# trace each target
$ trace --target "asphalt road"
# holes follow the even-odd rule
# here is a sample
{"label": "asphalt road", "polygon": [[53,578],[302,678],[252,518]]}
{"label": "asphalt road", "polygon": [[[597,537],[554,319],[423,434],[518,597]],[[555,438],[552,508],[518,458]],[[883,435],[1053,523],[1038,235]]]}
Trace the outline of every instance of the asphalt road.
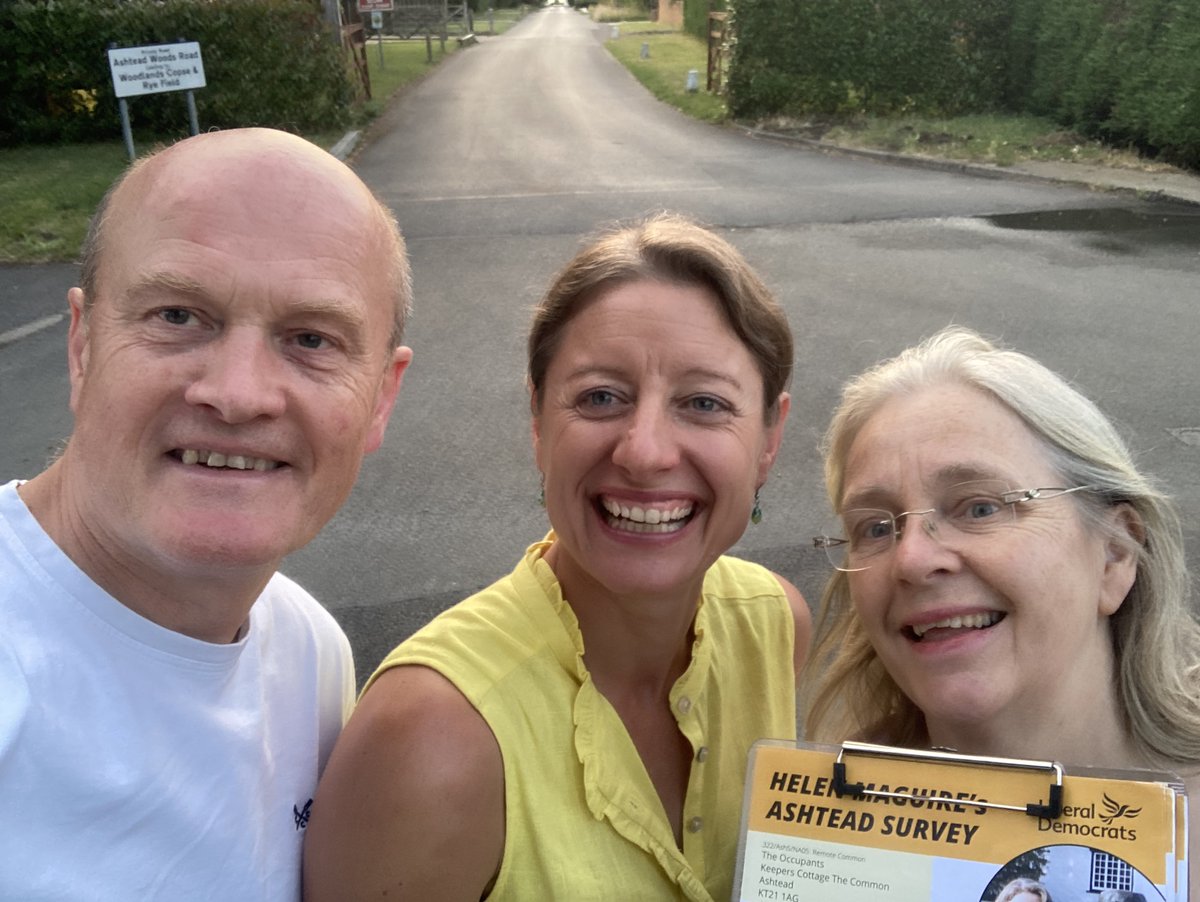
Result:
{"label": "asphalt road", "polygon": [[[648,96],[602,47],[603,30],[564,7],[539,10],[507,33],[457,53],[398,100],[351,163],[394,210],[408,239],[416,281],[416,314],[407,339],[416,352],[384,448],[367,461],[352,499],[315,542],[289,559],[285,569],[322,598],[352,636],[362,676],[393,645],[438,611],[508,571],[526,546],[546,530],[531,456],[522,346],[530,308],[555,272],[597,225],[662,209],[682,210],[720,229],[755,263],[789,313],[798,348],[793,407],[783,454],[763,495],[764,522],[748,529],[736,552],[778,569],[816,602],[825,573],[824,560],[804,546],[825,514],[817,445],[843,380],[950,322],[965,323],[1032,353],[1075,382],[1121,424],[1145,467],[1177,494],[1189,523],[1190,558],[1200,561],[1200,406],[1196,393],[1200,223],[1188,208],[1019,180],[988,179],[829,155],[691,121]],[[63,323],[0,346],[0,472],[30,476],[68,430]],[[0,270],[0,332],[58,311],[73,273],[62,267],[36,271]],[[13,292],[37,277],[37,291]]]}

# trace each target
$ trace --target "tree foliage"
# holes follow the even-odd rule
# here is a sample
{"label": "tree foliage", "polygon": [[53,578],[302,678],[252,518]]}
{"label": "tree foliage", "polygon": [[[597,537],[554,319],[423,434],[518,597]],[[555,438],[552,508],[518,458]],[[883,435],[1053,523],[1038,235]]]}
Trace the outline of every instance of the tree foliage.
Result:
{"label": "tree foliage", "polygon": [[[119,112],[107,59],[107,48],[171,43],[180,39],[200,42],[207,86],[194,92],[201,128],[263,125],[296,131],[339,126],[347,121],[354,90],[348,63],[320,16],[320,6],[306,0],[19,0],[0,6],[0,122],[0,142],[9,143],[110,139],[120,134]],[[184,94],[164,93],[130,98],[129,107],[134,130],[160,136],[186,134],[188,121]]]}
{"label": "tree foliage", "polygon": [[723,12],[726,8],[726,0],[706,0],[706,2],[696,2],[696,0],[685,0],[683,15],[683,31],[707,42],[709,30],[708,13],[713,12]]}
{"label": "tree foliage", "polygon": [[737,39],[730,72],[730,104],[736,116],[781,113],[841,114],[860,111],[887,114],[914,110],[947,115],[989,108],[1003,84],[1008,5],[978,0],[737,0],[733,4]]}
{"label": "tree foliage", "polygon": [[732,0],[735,34],[728,84],[730,109],[734,116],[877,114],[912,113],[929,116],[1002,111],[1050,116],[1067,128],[1117,144],[1137,146],[1186,165],[1200,166],[1200,4],[1193,0],[901,0]]}

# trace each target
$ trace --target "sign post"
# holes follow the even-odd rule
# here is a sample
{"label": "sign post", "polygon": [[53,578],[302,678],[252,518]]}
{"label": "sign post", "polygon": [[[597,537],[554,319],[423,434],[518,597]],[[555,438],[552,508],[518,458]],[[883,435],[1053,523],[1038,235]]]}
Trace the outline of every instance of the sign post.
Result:
{"label": "sign post", "polygon": [[384,68],[384,62],[382,38],[382,29],[383,25],[382,16],[383,11],[394,11],[394,0],[357,0],[357,9],[360,14],[371,13],[371,27],[375,30],[379,47],[379,54],[380,68]]}
{"label": "sign post", "polygon": [[200,131],[193,90],[205,87],[206,83],[199,43],[182,41],[172,44],[154,45],[120,48],[110,45],[108,52],[110,70],[122,120],[122,130],[130,160],[136,159],[126,98],[155,93],[185,91],[189,116],[190,133],[195,136]]}
{"label": "sign post", "polygon": [[381,70],[385,67],[382,38],[383,18],[383,13],[379,10],[372,10],[371,17],[372,28],[376,31],[378,44],[379,62]]}

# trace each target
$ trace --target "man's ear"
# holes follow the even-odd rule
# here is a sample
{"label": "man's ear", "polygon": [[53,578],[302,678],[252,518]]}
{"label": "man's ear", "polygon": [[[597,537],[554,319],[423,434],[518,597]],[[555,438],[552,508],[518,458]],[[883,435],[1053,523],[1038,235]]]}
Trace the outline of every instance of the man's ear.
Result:
{"label": "man's ear", "polygon": [[1133,507],[1127,504],[1117,504],[1107,514],[1111,521],[1105,542],[1105,565],[1102,577],[1098,612],[1103,616],[1111,616],[1122,606],[1136,579],[1140,550],[1145,541],[1145,526],[1141,518]]}
{"label": "man's ear", "polygon": [[72,287],[67,294],[70,316],[70,322],[68,336],[68,364],[70,387],[70,409],[77,414],[77,407],[90,353],[88,326],[85,307],[86,300],[83,290],[78,287]]}
{"label": "man's ear", "polygon": [[398,392],[402,384],[404,375],[412,359],[412,349],[406,346],[398,346],[393,350],[391,359],[383,376],[377,396],[370,426],[364,448],[364,453],[371,453],[377,450],[382,444]]}

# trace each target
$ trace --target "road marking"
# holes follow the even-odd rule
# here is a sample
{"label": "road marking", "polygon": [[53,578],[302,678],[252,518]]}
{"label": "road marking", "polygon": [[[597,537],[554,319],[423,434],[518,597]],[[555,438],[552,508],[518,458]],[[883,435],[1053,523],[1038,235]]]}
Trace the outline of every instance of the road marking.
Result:
{"label": "road marking", "polygon": [[1192,446],[1200,446],[1200,427],[1181,427],[1179,428],[1170,428],[1166,430],[1183,443]]}
{"label": "road marking", "polygon": [[10,330],[0,333],[0,347],[16,341],[57,324],[65,318],[64,314],[60,313],[47,316]]}

